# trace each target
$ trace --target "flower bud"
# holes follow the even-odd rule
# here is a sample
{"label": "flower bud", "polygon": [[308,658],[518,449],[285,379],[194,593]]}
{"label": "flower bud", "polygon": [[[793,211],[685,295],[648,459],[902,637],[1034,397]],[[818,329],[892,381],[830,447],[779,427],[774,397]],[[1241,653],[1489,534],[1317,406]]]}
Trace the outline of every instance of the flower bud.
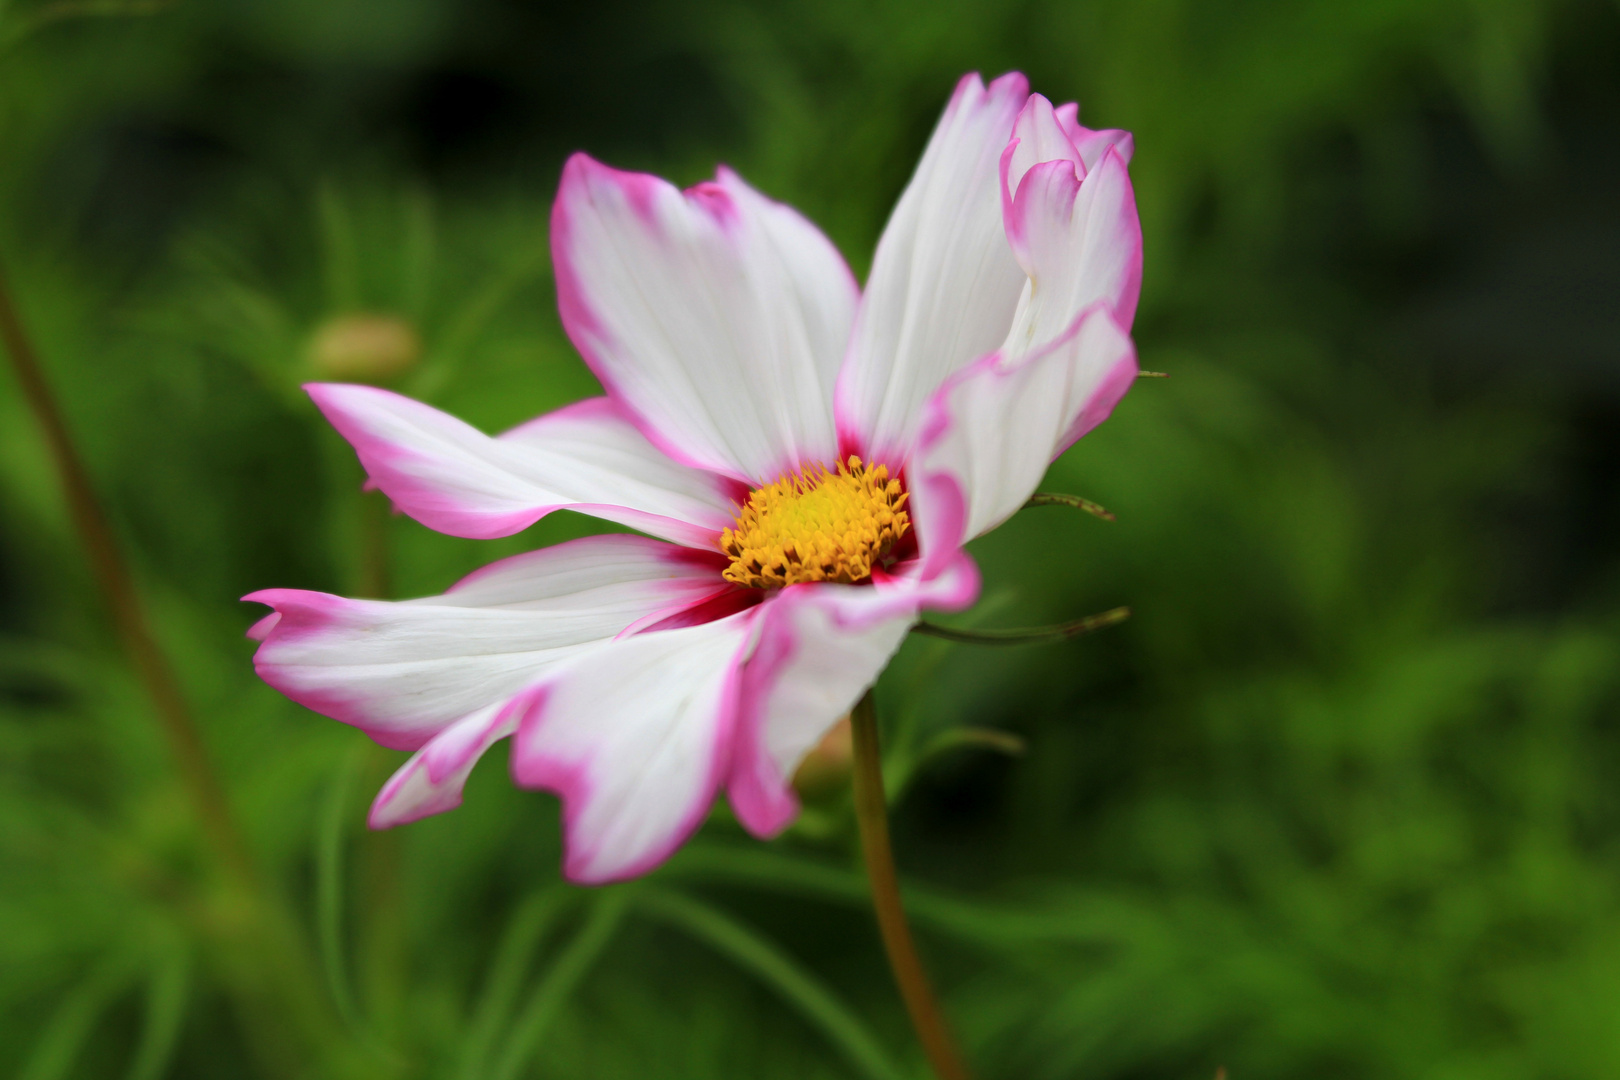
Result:
{"label": "flower bud", "polygon": [[331,317],[318,326],[310,339],[308,357],[311,366],[320,377],[343,381],[372,383],[387,381],[407,371],[420,360],[422,348],[420,339],[413,325],[401,316],[382,313],[355,312]]}

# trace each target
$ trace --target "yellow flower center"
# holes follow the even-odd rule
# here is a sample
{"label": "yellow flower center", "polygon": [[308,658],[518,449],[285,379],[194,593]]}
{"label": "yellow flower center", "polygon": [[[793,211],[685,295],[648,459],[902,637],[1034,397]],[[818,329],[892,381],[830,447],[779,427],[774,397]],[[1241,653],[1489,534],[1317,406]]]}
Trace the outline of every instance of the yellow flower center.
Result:
{"label": "yellow flower center", "polygon": [[909,516],[903,508],[908,497],[898,479],[890,479],[887,466],[868,467],[853,455],[831,472],[818,464],[803,474],[789,475],[751,492],[739,513],[735,527],[722,532],[721,548],[732,560],[722,576],[733,582],[757,588],[774,588],[804,582],[854,583],[866,579],[909,528]]}

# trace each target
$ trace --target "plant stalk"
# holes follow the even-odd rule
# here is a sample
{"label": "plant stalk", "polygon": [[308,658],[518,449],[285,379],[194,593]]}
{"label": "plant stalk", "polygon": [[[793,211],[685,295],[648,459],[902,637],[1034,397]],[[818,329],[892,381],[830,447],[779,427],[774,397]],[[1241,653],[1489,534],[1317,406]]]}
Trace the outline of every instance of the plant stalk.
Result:
{"label": "plant stalk", "polygon": [[1058,642],[1118,624],[1130,616],[1131,610],[1127,607],[1118,607],[1104,612],[1064,623],[1032,628],[968,630],[947,627],[921,621],[912,628],[912,632],[965,644],[986,645],[1020,645]]}
{"label": "plant stalk", "polygon": [[872,691],[868,690],[852,711],[854,804],[873,904],[889,963],[912,1023],[927,1058],[940,1080],[969,1080],[970,1074],[946,1023],[915,946],[900,894],[890,841],[875,708]]}
{"label": "plant stalk", "polygon": [[110,526],[49,387],[13,300],[4,273],[0,268],[0,335],[27,404],[41,427],[59,476],[75,529],[79,534],[119,636],[151,701],[185,785],[200,814],[209,839],[230,871],[245,883],[256,880],[252,864],[202,740],[172,670],[152,634],[146,615]]}
{"label": "plant stalk", "polygon": [[[205,927],[221,947],[219,958],[267,1067],[272,1071],[301,1072],[303,1055],[288,1038],[290,1024],[316,1053],[336,1051],[342,1040],[319,1000],[319,975],[285,912],[275,904],[258,872],[175,675],[153,633],[134,581],[23,325],[4,274],[0,268],[0,343],[9,357],[27,405],[38,422],[59,477],[71,517],[112,618],[116,634],[149,698],[187,793],[236,903],[233,916]],[[271,1019],[266,1011],[271,997],[278,997],[285,1014]]]}

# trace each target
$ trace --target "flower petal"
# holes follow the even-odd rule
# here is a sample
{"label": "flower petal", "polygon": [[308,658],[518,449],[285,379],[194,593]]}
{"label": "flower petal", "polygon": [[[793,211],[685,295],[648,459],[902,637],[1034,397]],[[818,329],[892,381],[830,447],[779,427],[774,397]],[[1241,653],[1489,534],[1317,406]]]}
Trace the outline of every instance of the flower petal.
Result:
{"label": "flower petal", "polygon": [[923,579],[919,562],[870,586],[823,584],[790,586],[760,608],[758,645],[744,668],[734,757],[728,783],[728,798],[740,821],[756,835],[772,836],[791,822],[799,807],[790,780],[805,756],[878,678],[924,607],[960,609],[976,599],[979,579],[976,568],[966,553],[958,552],[935,577]]}
{"label": "flower petal", "polygon": [[610,640],[637,621],[697,604],[729,587],[719,576],[720,559],[641,537],[614,535],[589,537],[502,560],[471,575],[442,596],[402,602],[351,600],[321,593],[287,589],[263,590],[243,598],[271,605],[279,617],[270,627],[264,619],[253,628],[264,635],[254,663],[261,677],[295,702],[362,729],[383,746],[414,751],[451,725],[512,697],[556,664],[597,643]]}
{"label": "flower petal", "polygon": [[1083,181],[1078,178],[1072,162],[1062,159],[1037,164],[1027,170],[1018,188],[1008,218],[1007,235],[1029,277],[1001,353],[1007,357],[1021,355],[1052,341],[1068,330],[1080,313],[1099,300],[1108,303],[1123,327],[1130,328],[1140,290],[1142,258],[1141,231],[1129,175],[1119,154],[1111,148]]}
{"label": "flower petal", "polygon": [[948,557],[964,542],[997,526],[1024,504],[1056,456],[1108,416],[1135,379],[1137,364],[1131,340],[1105,303],[1096,305],[1080,316],[1060,339],[1026,356],[1007,358],[997,352],[951,378],[930,403],[927,424],[912,464],[911,505],[925,565]]}
{"label": "flower petal", "polygon": [[898,468],[911,448],[924,404],[950,373],[993,350],[1005,336],[1025,280],[1006,242],[999,197],[999,161],[1027,95],[1027,80],[1013,72],[985,87],[975,73],[962,79],[879,242],[835,398],[841,437],[869,458]]}
{"label": "flower petal", "polygon": [[1131,132],[1118,129],[1090,129],[1078,124],[1078,104],[1068,103],[1054,109],[1054,115],[1080,154],[1084,168],[1088,172],[1101,160],[1109,147],[1115,148],[1124,163],[1129,164],[1134,152],[1134,139]]}
{"label": "flower petal", "polygon": [[482,539],[512,535],[556,509],[569,509],[626,525],[692,547],[713,548],[719,531],[731,524],[740,490],[733,482],[677,464],[656,449],[608,398],[591,399],[563,408],[494,438],[430,406],[379,388],[342,384],[311,384],[305,388],[334,427],[353,445],[371,480],[403,511],[430,528],[456,536]]}
{"label": "flower petal", "polygon": [[640,875],[660,863],[702,822],[728,769],[739,669],[752,638],[757,609],[701,625],[641,634],[583,655],[539,686],[520,723],[512,757],[513,774],[519,784],[556,791],[563,800],[566,838],[565,873],[573,882],[598,883]]}
{"label": "flower petal", "polygon": [[456,808],[461,804],[463,788],[473,768],[491,745],[515,731],[517,711],[523,699],[521,694],[515,701],[494,703],[472,713],[441,731],[394,773],[375,798],[368,817],[368,825],[375,830],[392,827]]}
{"label": "flower petal", "polygon": [[684,193],[654,176],[616,171],[578,153],[566,164],[552,218],[552,246],[563,322],[572,340],[612,396],[633,411],[647,436],[675,459],[758,485],[810,461],[830,462],[838,451],[831,407],[831,387],[846,343],[858,293],[854,280],[832,243],[795,211],[761,196],[728,170]]}
{"label": "flower petal", "polygon": [[[1073,164],[1076,178],[1084,177],[1087,169],[1065,126],[1060,123],[1049,100],[1039,94],[1031,94],[1016,118],[1011,139],[1002,154],[1000,161],[1001,193],[1004,221],[1011,223],[1014,198],[1024,177],[1033,166],[1050,161],[1068,161]],[[1015,242],[1014,254],[1020,254]]]}

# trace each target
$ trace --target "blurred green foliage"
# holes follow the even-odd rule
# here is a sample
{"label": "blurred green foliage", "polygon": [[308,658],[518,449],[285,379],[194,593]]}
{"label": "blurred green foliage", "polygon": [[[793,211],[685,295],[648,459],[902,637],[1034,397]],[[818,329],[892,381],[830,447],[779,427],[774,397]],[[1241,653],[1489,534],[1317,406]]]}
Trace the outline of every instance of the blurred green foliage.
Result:
{"label": "blurred green foliage", "polygon": [[[485,561],[599,527],[561,514],[506,542],[438,537],[359,494],[359,466],[296,389],[331,366],[331,319],[394,319],[395,385],[494,431],[594,391],[555,318],[544,223],[561,158],[574,149],[692,183],[722,160],[824,225],[859,272],[956,77],[1017,67],[1093,124],[1133,128],[1148,267],[1137,336],[1145,365],[1173,378],[1138,385],[1110,422],[1055,464],[1046,487],[1096,497],[1119,521],[1035,508],[977,545],[987,594],[964,624],[1027,624],[1130,603],[1133,621],[1088,639],[1011,653],[914,638],[880,685],[900,853],[916,924],[972,1058],[987,1078],[1149,1077],[1586,1078],[1620,1074],[1620,254],[1620,9],[1592,0],[1091,0],[825,2],[611,0],[553,7],[510,0],[8,1],[0,10],[0,256],[263,872],[254,888],[217,866],[91,581],[36,426],[9,377],[0,377],[0,1075],[24,1077],[886,1077],[922,1075],[864,903],[845,795],[834,790],[779,842],[749,841],[721,810],[689,849],[646,883],[589,893],[561,886],[555,800],[511,788],[498,753],[478,769],[461,810],[384,835],[364,832],[364,805],[398,757],[284,700],[253,678],[241,593],[272,585],[407,596],[434,593]],[[1011,757],[951,733],[970,726],[1017,733],[1027,752]]]}

